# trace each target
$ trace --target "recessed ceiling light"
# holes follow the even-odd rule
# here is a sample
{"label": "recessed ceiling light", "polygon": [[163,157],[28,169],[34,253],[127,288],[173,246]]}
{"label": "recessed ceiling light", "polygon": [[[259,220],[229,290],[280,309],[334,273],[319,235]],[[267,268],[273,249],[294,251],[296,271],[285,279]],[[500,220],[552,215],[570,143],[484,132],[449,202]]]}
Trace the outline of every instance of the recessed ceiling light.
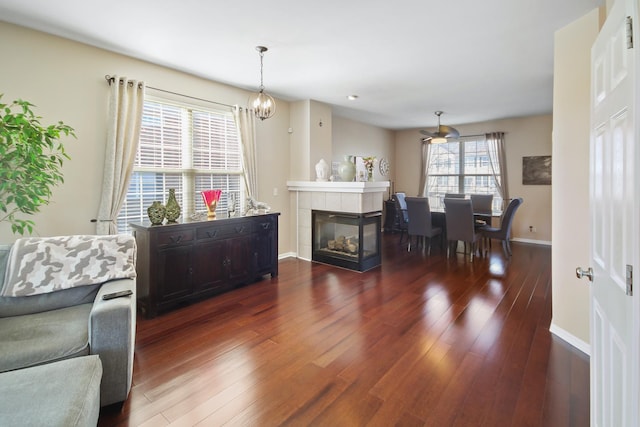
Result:
{"label": "recessed ceiling light", "polygon": [[358,95],[354,95],[356,94],[352,95],[348,95],[347,98],[347,99],[352,101],[358,99]]}

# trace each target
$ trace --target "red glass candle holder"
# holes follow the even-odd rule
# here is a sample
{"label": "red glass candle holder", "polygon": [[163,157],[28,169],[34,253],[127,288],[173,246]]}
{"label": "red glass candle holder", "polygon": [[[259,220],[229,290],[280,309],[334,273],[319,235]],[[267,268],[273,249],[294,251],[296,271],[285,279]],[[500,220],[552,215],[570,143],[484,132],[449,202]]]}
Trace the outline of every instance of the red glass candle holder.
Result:
{"label": "red glass candle holder", "polygon": [[201,194],[207,209],[207,215],[209,218],[213,218],[217,215],[215,211],[221,194],[221,190],[206,190],[201,192]]}

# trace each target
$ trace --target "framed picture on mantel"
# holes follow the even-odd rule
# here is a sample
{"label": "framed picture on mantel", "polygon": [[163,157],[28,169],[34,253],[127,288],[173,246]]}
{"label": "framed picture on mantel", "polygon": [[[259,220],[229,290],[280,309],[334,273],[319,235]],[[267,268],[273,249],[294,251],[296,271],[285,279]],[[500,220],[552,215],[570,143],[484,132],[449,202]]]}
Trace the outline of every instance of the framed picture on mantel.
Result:
{"label": "framed picture on mantel", "polygon": [[362,181],[367,181],[367,170],[362,156],[356,156],[355,158],[356,174],[355,181],[361,182]]}
{"label": "framed picture on mantel", "polygon": [[523,157],[523,176],[522,181],[523,185],[551,185],[552,181],[551,156],[532,156],[528,157]]}

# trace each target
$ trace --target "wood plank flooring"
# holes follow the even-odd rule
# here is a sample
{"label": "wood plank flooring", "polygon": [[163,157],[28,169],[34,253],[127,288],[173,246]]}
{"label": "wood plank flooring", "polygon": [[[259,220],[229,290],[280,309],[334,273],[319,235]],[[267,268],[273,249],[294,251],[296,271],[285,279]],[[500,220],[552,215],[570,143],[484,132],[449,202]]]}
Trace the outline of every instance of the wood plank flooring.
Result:
{"label": "wood plank flooring", "polygon": [[383,265],[364,274],[294,259],[280,260],[279,278],[265,280],[149,320],[139,317],[132,392],[123,407],[102,408],[99,426],[396,426],[589,426],[589,359],[584,354],[550,334],[551,304],[551,248],[513,243],[513,257],[506,261],[496,243],[490,256],[465,260],[462,254],[447,259],[436,249],[430,256],[399,245],[397,233],[383,235]]}

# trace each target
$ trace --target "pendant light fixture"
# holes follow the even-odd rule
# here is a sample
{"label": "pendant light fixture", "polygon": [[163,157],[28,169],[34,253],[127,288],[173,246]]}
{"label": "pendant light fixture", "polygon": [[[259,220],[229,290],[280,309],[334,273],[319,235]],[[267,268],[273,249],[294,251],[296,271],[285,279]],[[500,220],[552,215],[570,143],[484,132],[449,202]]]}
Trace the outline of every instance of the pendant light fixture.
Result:
{"label": "pendant light fixture", "polygon": [[438,126],[436,132],[431,132],[424,130],[422,130],[419,132],[428,137],[422,140],[432,144],[443,143],[448,142],[448,139],[455,139],[459,138],[460,134],[455,128],[448,126],[440,124],[440,116],[444,113],[441,111],[435,111],[435,114],[438,118]]}
{"label": "pendant light fixture", "polygon": [[249,97],[249,108],[254,110],[255,116],[261,120],[264,120],[273,116],[276,109],[276,105],[274,99],[264,91],[263,78],[263,57],[268,48],[263,46],[256,46],[256,50],[259,52],[260,58],[260,82],[259,91]]}

